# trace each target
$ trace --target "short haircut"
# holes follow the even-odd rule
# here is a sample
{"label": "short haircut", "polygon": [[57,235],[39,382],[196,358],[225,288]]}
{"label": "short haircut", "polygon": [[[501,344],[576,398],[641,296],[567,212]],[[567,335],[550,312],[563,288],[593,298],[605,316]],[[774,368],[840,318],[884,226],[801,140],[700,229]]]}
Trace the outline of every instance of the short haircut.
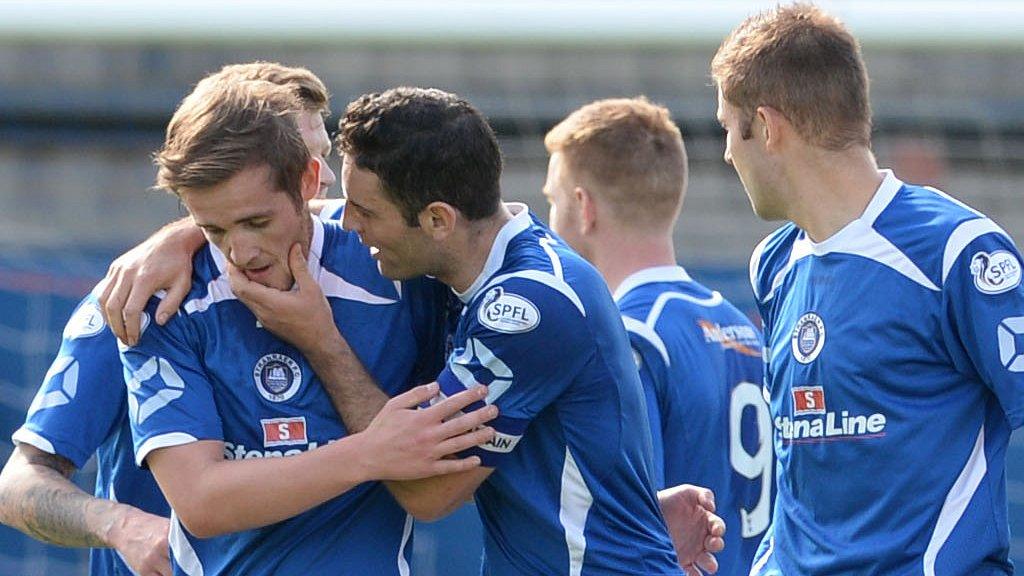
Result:
{"label": "short haircut", "polygon": [[297,127],[296,116],[304,109],[292,89],[263,81],[218,82],[201,82],[181,103],[169,123],[163,148],[156,153],[154,161],[158,168],[156,185],[180,196],[183,191],[207,189],[225,182],[246,168],[267,165],[270,169],[270,177],[277,189],[289,195],[297,205],[302,205],[301,178],[311,157]]}
{"label": "short haircut", "polygon": [[436,89],[400,87],[383,92],[363,95],[349,104],[341,123],[337,147],[359,168],[373,172],[380,180],[383,191],[399,209],[409,226],[418,226],[418,214],[431,202],[440,201],[453,206],[469,220],[478,220],[495,215],[500,207],[500,180],[502,161],[496,137],[483,115],[467,101],[453,94]]}
{"label": "short haircut", "polygon": [[871,112],[868,94],[868,78],[858,42],[838,19],[809,4],[797,3],[768,10],[747,18],[723,41],[711,63],[711,73],[725,100],[740,110],[744,140],[750,137],[750,124],[758,106],[770,106],[783,114],[806,142],[830,150],[842,150],[857,145],[870,146]]}
{"label": "short haircut", "polygon": [[285,66],[274,62],[257,61],[251,63],[227,65],[218,72],[207,78],[217,81],[238,81],[261,80],[292,88],[296,93],[306,111],[315,111],[326,117],[330,115],[329,103],[330,95],[325,85],[316,75],[306,68]]}
{"label": "short haircut", "polygon": [[629,99],[610,99],[595,101],[576,110],[547,133],[544,142],[549,153],[560,152],[570,171],[584,187],[613,206],[616,220],[633,227],[654,224],[672,224],[678,215],[685,191],[687,175],[687,157],[680,130],[672,120],[668,110],[641,97]]}

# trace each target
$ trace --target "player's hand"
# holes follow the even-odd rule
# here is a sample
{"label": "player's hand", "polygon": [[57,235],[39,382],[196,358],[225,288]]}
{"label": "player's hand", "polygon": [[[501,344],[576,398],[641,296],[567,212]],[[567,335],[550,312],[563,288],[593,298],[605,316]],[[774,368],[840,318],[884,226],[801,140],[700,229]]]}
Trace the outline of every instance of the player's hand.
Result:
{"label": "player's hand", "polygon": [[438,384],[432,383],[417,387],[388,401],[361,435],[374,447],[368,452],[376,457],[366,464],[371,466],[370,478],[389,480],[408,480],[461,472],[478,467],[481,460],[476,456],[460,459],[451,458],[454,454],[491,440],[494,436],[494,429],[482,425],[498,416],[498,408],[492,405],[467,413],[461,411],[468,406],[486,398],[487,386],[478,386],[435,403],[427,408],[418,408],[438,395]]}
{"label": "player's hand", "polygon": [[133,571],[140,576],[172,576],[168,545],[169,519],[134,509],[112,527],[110,539],[113,546],[121,555]]}
{"label": "player's hand", "polygon": [[182,219],[163,228],[145,241],[112,262],[104,279],[105,286],[99,297],[100,306],[106,321],[118,339],[129,345],[136,344],[140,335],[142,313],[149,299],[159,290],[166,290],[166,295],[157,308],[155,321],[162,326],[180,306],[191,285],[192,256],[205,240],[201,232],[189,219]]}
{"label": "player's hand", "polygon": [[228,263],[230,285],[233,292],[255,315],[263,327],[282,339],[294,345],[307,355],[311,355],[321,347],[334,347],[339,337],[331,308],[318,283],[309,273],[305,257],[300,245],[296,243],[290,250],[288,264],[295,281],[294,289],[287,291],[278,290],[249,280],[242,271]]}
{"label": "player's hand", "polygon": [[718,563],[713,554],[721,551],[724,547],[725,522],[715,514],[714,494],[710,489],[684,484],[659,491],[658,497],[680,565],[688,576],[701,576],[702,571],[712,574],[718,571]]}

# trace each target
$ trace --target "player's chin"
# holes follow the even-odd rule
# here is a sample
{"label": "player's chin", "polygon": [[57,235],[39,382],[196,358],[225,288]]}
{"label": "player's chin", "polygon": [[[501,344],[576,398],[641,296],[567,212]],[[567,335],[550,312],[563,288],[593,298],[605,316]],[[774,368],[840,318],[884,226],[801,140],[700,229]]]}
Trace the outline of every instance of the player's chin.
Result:
{"label": "player's chin", "polygon": [[409,280],[423,275],[424,273],[410,266],[395,262],[387,258],[378,258],[378,269],[383,276],[391,280],[400,281]]}

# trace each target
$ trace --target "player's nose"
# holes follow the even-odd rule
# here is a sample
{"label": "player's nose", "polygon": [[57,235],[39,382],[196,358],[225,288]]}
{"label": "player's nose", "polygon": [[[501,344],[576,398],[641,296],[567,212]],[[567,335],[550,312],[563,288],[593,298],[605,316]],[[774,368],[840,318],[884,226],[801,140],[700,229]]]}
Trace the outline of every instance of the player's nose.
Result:
{"label": "player's nose", "polygon": [[325,189],[329,188],[335,184],[337,180],[335,172],[329,167],[329,163],[326,159],[321,162],[320,179],[321,188]]}

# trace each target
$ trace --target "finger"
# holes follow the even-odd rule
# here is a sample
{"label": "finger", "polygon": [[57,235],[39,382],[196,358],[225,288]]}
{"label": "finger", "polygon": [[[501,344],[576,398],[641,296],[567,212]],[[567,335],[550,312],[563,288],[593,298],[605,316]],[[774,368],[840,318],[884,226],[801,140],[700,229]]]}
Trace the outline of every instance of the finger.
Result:
{"label": "finger", "polygon": [[431,417],[444,420],[459,413],[465,408],[474,403],[482,401],[487,396],[487,386],[480,385],[463,391],[449,397],[427,409]]}
{"label": "finger", "polygon": [[683,571],[684,569],[685,576],[702,576],[699,570],[698,570],[691,565],[689,566],[683,566]]}
{"label": "finger", "polygon": [[128,296],[128,289],[124,286],[125,276],[122,275],[114,282],[106,304],[103,308],[107,322],[116,337],[123,342],[127,342],[127,338],[122,315],[124,304]]}
{"label": "finger", "polygon": [[299,243],[295,243],[292,247],[289,253],[289,267],[296,283],[300,291],[311,288],[316,282],[309,273],[306,258]]}
{"label": "finger", "polygon": [[143,293],[146,292],[135,285],[131,291],[122,311],[123,327],[127,339],[126,344],[135,345],[139,340],[141,324],[141,315],[150,295]]}
{"label": "finger", "polygon": [[439,387],[437,383],[431,383],[418,386],[389,400],[385,407],[390,407],[393,409],[408,409],[415,408],[435,397],[439,391]]}
{"label": "finger", "polygon": [[488,442],[495,437],[495,433],[494,428],[486,427],[471,432],[450,438],[442,442],[438,445],[439,455],[442,456],[457,454],[463,451]]}
{"label": "finger", "polygon": [[702,507],[711,512],[716,512],[716,506],[714,493],[710,489],[704,488],[699,488],[699,500]]}
{"label": "finger", "polygon": [[726,529],[726,524],[722,518],[713,514],[709,514],[708,517],[709,531],[708,529],[709,534],[720,537],[725,535]]}
{"label": "finger", "polygon": [[459,459],[444,459],[436,461],[433,465],[433,475],[443,475],[464,472],[481,466],[481,459],[477,456],[470,456],[470,457]]}
{"label": "finger", "polygon": [[710,553],[705,552],[698,555],[695,563],[700,569],[710,574],[715,574],[719,568],[718,560]]}
{"label": "finger", "polygon": [[721,552],[724,547],[724,538],[720,535],[710,534],[705,537],[703,544],[704,550],[711,553]]}
{"label": "finger", "polygon": [[497,417],[499,411],[496,406],[491,405],[480,409],[458,416],[447,421],[442,424],[439,431],[442,438],[448,438],[473,430]]}
{"label": "finger", "polygon": [[107,300],[113,288],[114,281],[116,277],[116,272],[111,268],[100,282],[99,284],[102,288],[97,298],[97,300],[101,309],[101,313],[105,316],[105,308]]}
{"label": "finger", "polygon": [[266,288],[259,284],[250,280],[242,271],[235,266],[229,263],[228,266],[229,283],[234,294],[241,301],[259,318],[265,311],[259,296],[259,291]]}
{"label": "finger", "polygon": [[183,275],[177,279],[167,291],[166,295],[161,301],[156,311],[156,323],[163,326],[170,318],[181,306],[191,286],[191,279],[189,275]]}

